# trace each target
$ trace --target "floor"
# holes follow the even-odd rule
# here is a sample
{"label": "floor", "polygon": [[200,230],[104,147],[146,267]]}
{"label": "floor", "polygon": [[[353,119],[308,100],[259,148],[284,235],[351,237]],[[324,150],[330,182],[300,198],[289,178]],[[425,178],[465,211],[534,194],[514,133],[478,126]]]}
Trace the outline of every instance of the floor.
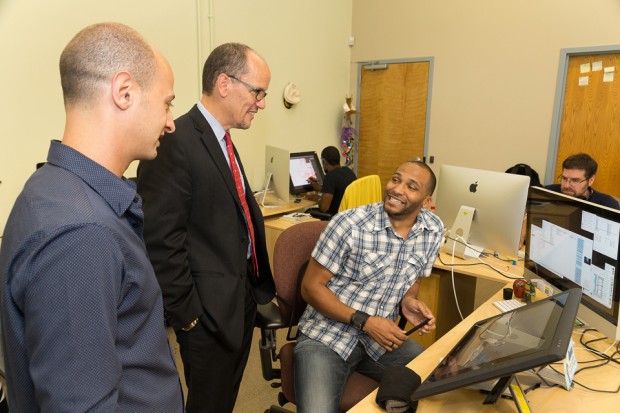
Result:
{"label": "floor", "polygon": [[[260,329],[255,329],[253,342],[248,363],[242,381],[234,413],[261,413],[268,409],[272,404],[277,405],[277,397],[279,390],[271,387],[271,383],[264,380],[262,376],[261,366],[258,345],[258,341],[260,337]],[[180,375],[184,393],[186,392],[186,388],[184,380],[182,362],[180,357],[178,345],[173,330],[169,327],[168,335]],[[295,407],[288,403],[285,407],[295,413]],[[279,344],[284,343],[284,337],[278,335]]]}

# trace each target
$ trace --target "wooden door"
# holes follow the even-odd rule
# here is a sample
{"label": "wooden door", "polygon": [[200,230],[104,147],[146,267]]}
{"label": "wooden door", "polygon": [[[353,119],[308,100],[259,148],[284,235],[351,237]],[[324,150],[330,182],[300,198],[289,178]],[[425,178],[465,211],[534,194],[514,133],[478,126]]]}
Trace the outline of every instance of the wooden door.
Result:
{"label": "wooden door", "polygon": [[620,53],[569,55],[564,93],[560,129],[553,178],[560,176],[562,160],[573,154],[583,152],[590,154],[598,163],[598,170],[593,187],[599,191],[620,197],[620,142]]}
{"label": "wooden door", "polygon": [[389,180],[397,166],[406,160],[424,157],[427,121],[427,105],[429,89],[430,61],[387,64],[385,69],[373,70],[361,69],[361,77],[359,107],[359,120],[357,164],[358,177],[375,174],[380,176],[383,186]]}

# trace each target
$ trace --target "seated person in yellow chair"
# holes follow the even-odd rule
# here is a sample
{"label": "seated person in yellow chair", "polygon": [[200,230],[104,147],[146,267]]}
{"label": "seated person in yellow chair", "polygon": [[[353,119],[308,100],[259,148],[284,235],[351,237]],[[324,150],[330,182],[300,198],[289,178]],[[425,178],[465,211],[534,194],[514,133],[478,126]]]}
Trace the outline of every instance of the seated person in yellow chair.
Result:
{"label": "seated person in yellow chair", "polygon": [[408,161],[399,167],[385,186],[384,201],[344,211],[332,218],[317,243],[302,282],[301,293],[308,305],[299,322],[300,333],[295,349],[295,392],[298,413],[337,413],[345,383],[352,372],[357,370],[379,382],[386,367],[393,365],[405,365],[423,351],[423,347],[409,337],[395,324],[400,308],[409,322],[416,325],[427,319],[427,324],[419,330],[421,335],[435,329],[435,318],[428,306],[417,298],[421,277],[428,277],[438,253],[443,233],[443,225],[439,218],[424,207],[429,204],[436,184],[435,175],[427,165],[418,161]]}
{"label": "seated person in yellow chair", "polygon": [[326,174],[324,178],[322,188],[315,178],[310,178],[309,181],[315,191],[323,193],[318,200],[318,208],[321,212],[335,215],[338,211],[339,206],[346,188],[349,184],[357,179],[355,173],[347,167],[340,166],[340,154],[338,149],[333,146],[327,146],[321,153],[321,157],[323,168]]}

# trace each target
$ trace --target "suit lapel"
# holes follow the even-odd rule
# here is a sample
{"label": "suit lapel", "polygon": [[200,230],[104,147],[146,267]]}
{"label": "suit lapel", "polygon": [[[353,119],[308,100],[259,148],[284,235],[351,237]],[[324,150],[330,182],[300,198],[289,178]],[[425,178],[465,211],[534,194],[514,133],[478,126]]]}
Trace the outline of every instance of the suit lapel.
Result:
{"label": "suit lapel", "polygon": [[[240,211],[242,208],[231,171],[224,155],[221,147],[212,129],[196,105],[191,110],[189,114],[193,120],[196,130],[200,132],[200,138],[204,145],[209,155],[220,172],[224,181],[236,203]],[[238,161],[238,165],[243,175],[246,189],[249,189],[243,168],[235,147],[234,151]]]}

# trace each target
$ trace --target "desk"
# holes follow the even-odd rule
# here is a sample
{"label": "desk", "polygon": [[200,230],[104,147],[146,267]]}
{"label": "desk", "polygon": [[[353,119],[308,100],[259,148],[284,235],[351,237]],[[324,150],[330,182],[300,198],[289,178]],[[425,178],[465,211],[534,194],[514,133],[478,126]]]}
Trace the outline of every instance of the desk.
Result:
{"label": "desk", "polygon": [[[272,262],[273,252],[276,240],[283,231],[299,222],[281,219],[282,215],[293,212],[302,212],[311,207],[316,205],[315,201],[310,201],[302,198],[300,202],[289,201],[289,202],[276,207],[266,207],[260,206],[262,214],[264,218],[266,243],[270,264],[273,269]],[[313,217],[308,220],[315,220]]]}
{"label": "desk", "polygon": [[415,340],[427,348],[458,324],[461,320],[454,297],[454,289],[456,289],[459,305],[464,316],[469,314],[493,295],[507,283],[513,284],[511,278],[522,278],[524,270],[523,262],[519,261],[516,266],[493,257],[484,258],[484,262],[507,273],[507,275],[503,276],[476,259],[468,259],[454,258],[454,288],[452,281],[452,256],[442,252],[434,264],[431,276],[422,279],[419,294],[419,299],[426,303],[437,318],[436,329],[430,333],[423,336],[414,336]]}
{"label": "desk", "polygon": [[[617,411],[620,404],[620,394],[593,393],[577,385],[569,392],[561,388],[539,388],[526,394],[533,412],[538,413],[586,411],[612,412]],[[423,380],[427,377],[440,361],[462,337],[475,322],[500,313],[491,303],[502,298],[501,289],[460,323],[428,348],[407,366],[419,374]],[[468,413],[517,412],[513,401],[500,398],[495,405],[483,405],[484,395],[472,390],[459,389],[420,400],[417,411],[421,413],[440,412],[463,412]],[[589,387],[597,389],[614,390],[620,386],[620,366],[614,362],[606,366],[581,372],[574,379]],[[348,411],[352,413],[385,413],[375,402],[376,390]],[[580,349],[578,336],[574,334],[577,359],[580,363],[593,358],[584,350]],[[610,346],[610,342],[599,342],[596,347],[602,350]]]}
{"label": "desk", "polygon": [[300,202],[294,202],[294,200],[289,200],[289,202],[283,202],[280,206],[267,207],[261,206],[259,204],[263,217],[266,218],[274,216],[286,214],[286,213],[304,211],[308,208],[315,206],[316,202],[304,199],[301,199]]}

